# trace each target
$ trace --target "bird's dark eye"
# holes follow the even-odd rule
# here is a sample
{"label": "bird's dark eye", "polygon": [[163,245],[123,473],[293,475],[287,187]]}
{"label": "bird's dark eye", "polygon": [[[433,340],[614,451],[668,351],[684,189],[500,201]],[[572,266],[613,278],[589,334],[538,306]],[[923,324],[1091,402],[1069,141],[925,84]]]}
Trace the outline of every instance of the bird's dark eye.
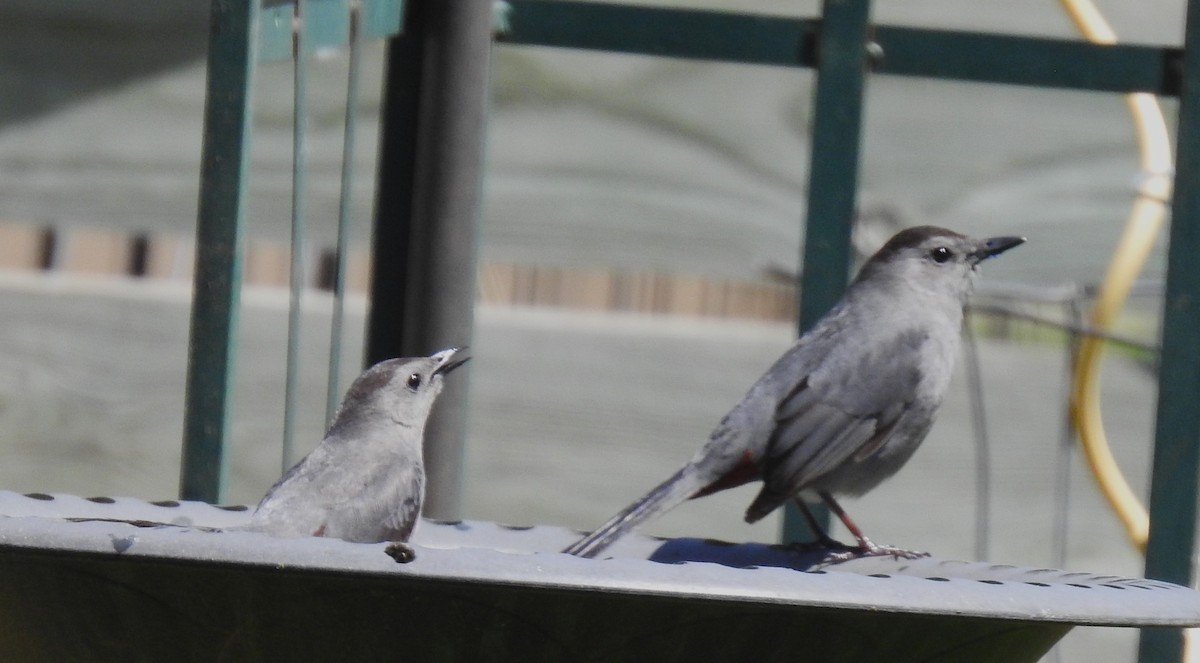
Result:
{"label": "bird's dark eye", "polygon": [[937,247],[930,252],[930,256],[935,263],[944,263],[951,259],[954,255],[952,251],[945,247]]}
{"label": "bird's dark eye", "polygon": [[407,385],[410,389],[414,390],[418,389],[421,384],[422,380],[420,374],[414,373],[408,377],[407,381]]}

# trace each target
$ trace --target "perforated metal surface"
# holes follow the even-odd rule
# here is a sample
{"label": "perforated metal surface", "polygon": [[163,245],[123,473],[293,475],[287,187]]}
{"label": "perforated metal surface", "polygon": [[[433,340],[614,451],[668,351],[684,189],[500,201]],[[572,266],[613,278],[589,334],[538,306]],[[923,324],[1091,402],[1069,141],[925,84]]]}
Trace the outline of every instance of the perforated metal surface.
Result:
{"label": "perforated metal surface", "polygon": [[[384,553],[385,544],[367,545],[324,539],[277,539],[235,529],[246,522],[251,511],[244,507],[217,507],[197,502],[148,502],[127,498],[83,498],[66,495],[21,495],[0,490],[0,548],[115,555],[128,557],[354,573],[368,576],[393,574],[430,579],[745,602],[1100,625],[1200,625],[1200,593],[1167,583],[1132,578],[930,558],[899,560],[889,557],[864,558],[836,564],[821,564],[821,555],[766,544],[731,544],[693,539],[662,540],[633,534],[614,546],[609,560],[584,560],[557,553],[579,533],[558,527],[513,527],[484,522],[422,523],[414,537],[417,561],[400,566]],[[143,527],[107,520],[72,522],[64,518],[112,519],[171,523],[182,527]],[[192,528],[224,528],[219,533]]]}

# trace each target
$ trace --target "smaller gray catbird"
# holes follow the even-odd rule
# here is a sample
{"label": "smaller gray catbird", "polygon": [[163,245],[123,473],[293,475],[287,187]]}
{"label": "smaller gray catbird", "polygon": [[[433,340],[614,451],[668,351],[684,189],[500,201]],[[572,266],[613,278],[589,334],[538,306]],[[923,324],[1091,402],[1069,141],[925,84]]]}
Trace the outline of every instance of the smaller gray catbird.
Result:
{"label": "smaller gray catbird", "polygon": [[759,480],[764,486],[745,514],[747,522],[755,522],[789,500],[795,500],[822,545],[842,547],[819,528],[804,502],[822,500],[841,519],[858,543],[853,553],[911,555],[908,551],[878,546],[868,539],[834,500],[833,494],[862,495],[899,470],[926,437],[949,383],[960,340],[964,303],[971,292],[979,263],[1024,242],[1024,238],[1006,236],[979,241],[939,227],[921,226],[899,232],[866,262],[839,302],[770,367],[713,431],[707,444],[678,472],[563,552],[593,558],[630,530],[687,500]]}
{"label": "smaller gray catbird", "polygon": [[327,536],[354,542],[406,542],[418,519],[424,495],[425,479],[422,446],[426,421],[447,374],[468,360],[460,357],[464,348],[450,348],[427,357],[389,359],[376,364],[360,375],[349,388],[322,443],[292,468],[268,491],[253,514],[247,529],[282,537]]}

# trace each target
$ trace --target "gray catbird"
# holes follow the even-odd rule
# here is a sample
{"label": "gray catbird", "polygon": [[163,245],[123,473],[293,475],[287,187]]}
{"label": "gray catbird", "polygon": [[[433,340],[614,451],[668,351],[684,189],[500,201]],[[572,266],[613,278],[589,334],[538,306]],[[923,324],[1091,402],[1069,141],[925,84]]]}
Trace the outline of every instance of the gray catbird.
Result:
{"label": "gray catbird", "polygon": [[349,388],[323,441],[308,455],[284,474],[260,502],[247,528],[282,537],[319,536],[334,537],[355,542],[406,542],[417,522],[424,494],[423,439],[426,421],[448,373],[467,361],[461,348],[451,348],[423,358],[401,358],[382,361],[362,373]]}
{"label": "gray catbird", "polygon": [[872,544],[836,503],[833,494],[862,495],[896,472],[913,454],[929,430],[949,383],[960,338],[964,307],[980,262],[1022,243],[1025,238],[1001,237],[979,241],[939,227],[921,226],[899,232],[866,262],[839,302],[770,368],[715,428],[706,445],[678,472],[564,552],[593,558],[627,532],[687,500],[761,479],[763,487],[744,515],[747,522],[755,522],[789,500],[794,499],[823,545],[839,545],[820,530],[804,502],[821,500],[839,517],[857,541],[856,554],[908,553]]}

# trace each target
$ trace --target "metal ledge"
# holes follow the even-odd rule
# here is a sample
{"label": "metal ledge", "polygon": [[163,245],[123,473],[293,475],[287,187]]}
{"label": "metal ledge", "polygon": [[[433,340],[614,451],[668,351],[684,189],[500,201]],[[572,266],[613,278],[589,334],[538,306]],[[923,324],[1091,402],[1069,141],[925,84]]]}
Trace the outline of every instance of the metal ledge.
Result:
{"label": "metal ledge", "polygon": [[[586,560],[556,553],[579,533],[556,527],[512,527],[483,522],[422,523],[414,538],[415,562],[400,565],[385,553],[386,544],[354,544],[328,539],[277,539],[236,529],[249,513],[191,502],[151,504],[140,500],[19,495],[0,493],[0,658],[11,660],[64,660],[80,658],[280,658],[316,660],[333,654],[363,658],[410,650],[414,660],[563,660],[677,660],[718,657],[792,661],[799,650],[828,661],[876,660],[882,651],[895,661],[961,660],[1034,661],[1075,624],[1118,626],[1188,626],[1200,624],[1200,593],[1156,581],[947,560],[875,558],[815,567],[819,557],[776,546],[628,537],[613,548],[614,559]],[[72,522],[67,517],[168,522],[177,526],[139,526],[108,520]]]}

